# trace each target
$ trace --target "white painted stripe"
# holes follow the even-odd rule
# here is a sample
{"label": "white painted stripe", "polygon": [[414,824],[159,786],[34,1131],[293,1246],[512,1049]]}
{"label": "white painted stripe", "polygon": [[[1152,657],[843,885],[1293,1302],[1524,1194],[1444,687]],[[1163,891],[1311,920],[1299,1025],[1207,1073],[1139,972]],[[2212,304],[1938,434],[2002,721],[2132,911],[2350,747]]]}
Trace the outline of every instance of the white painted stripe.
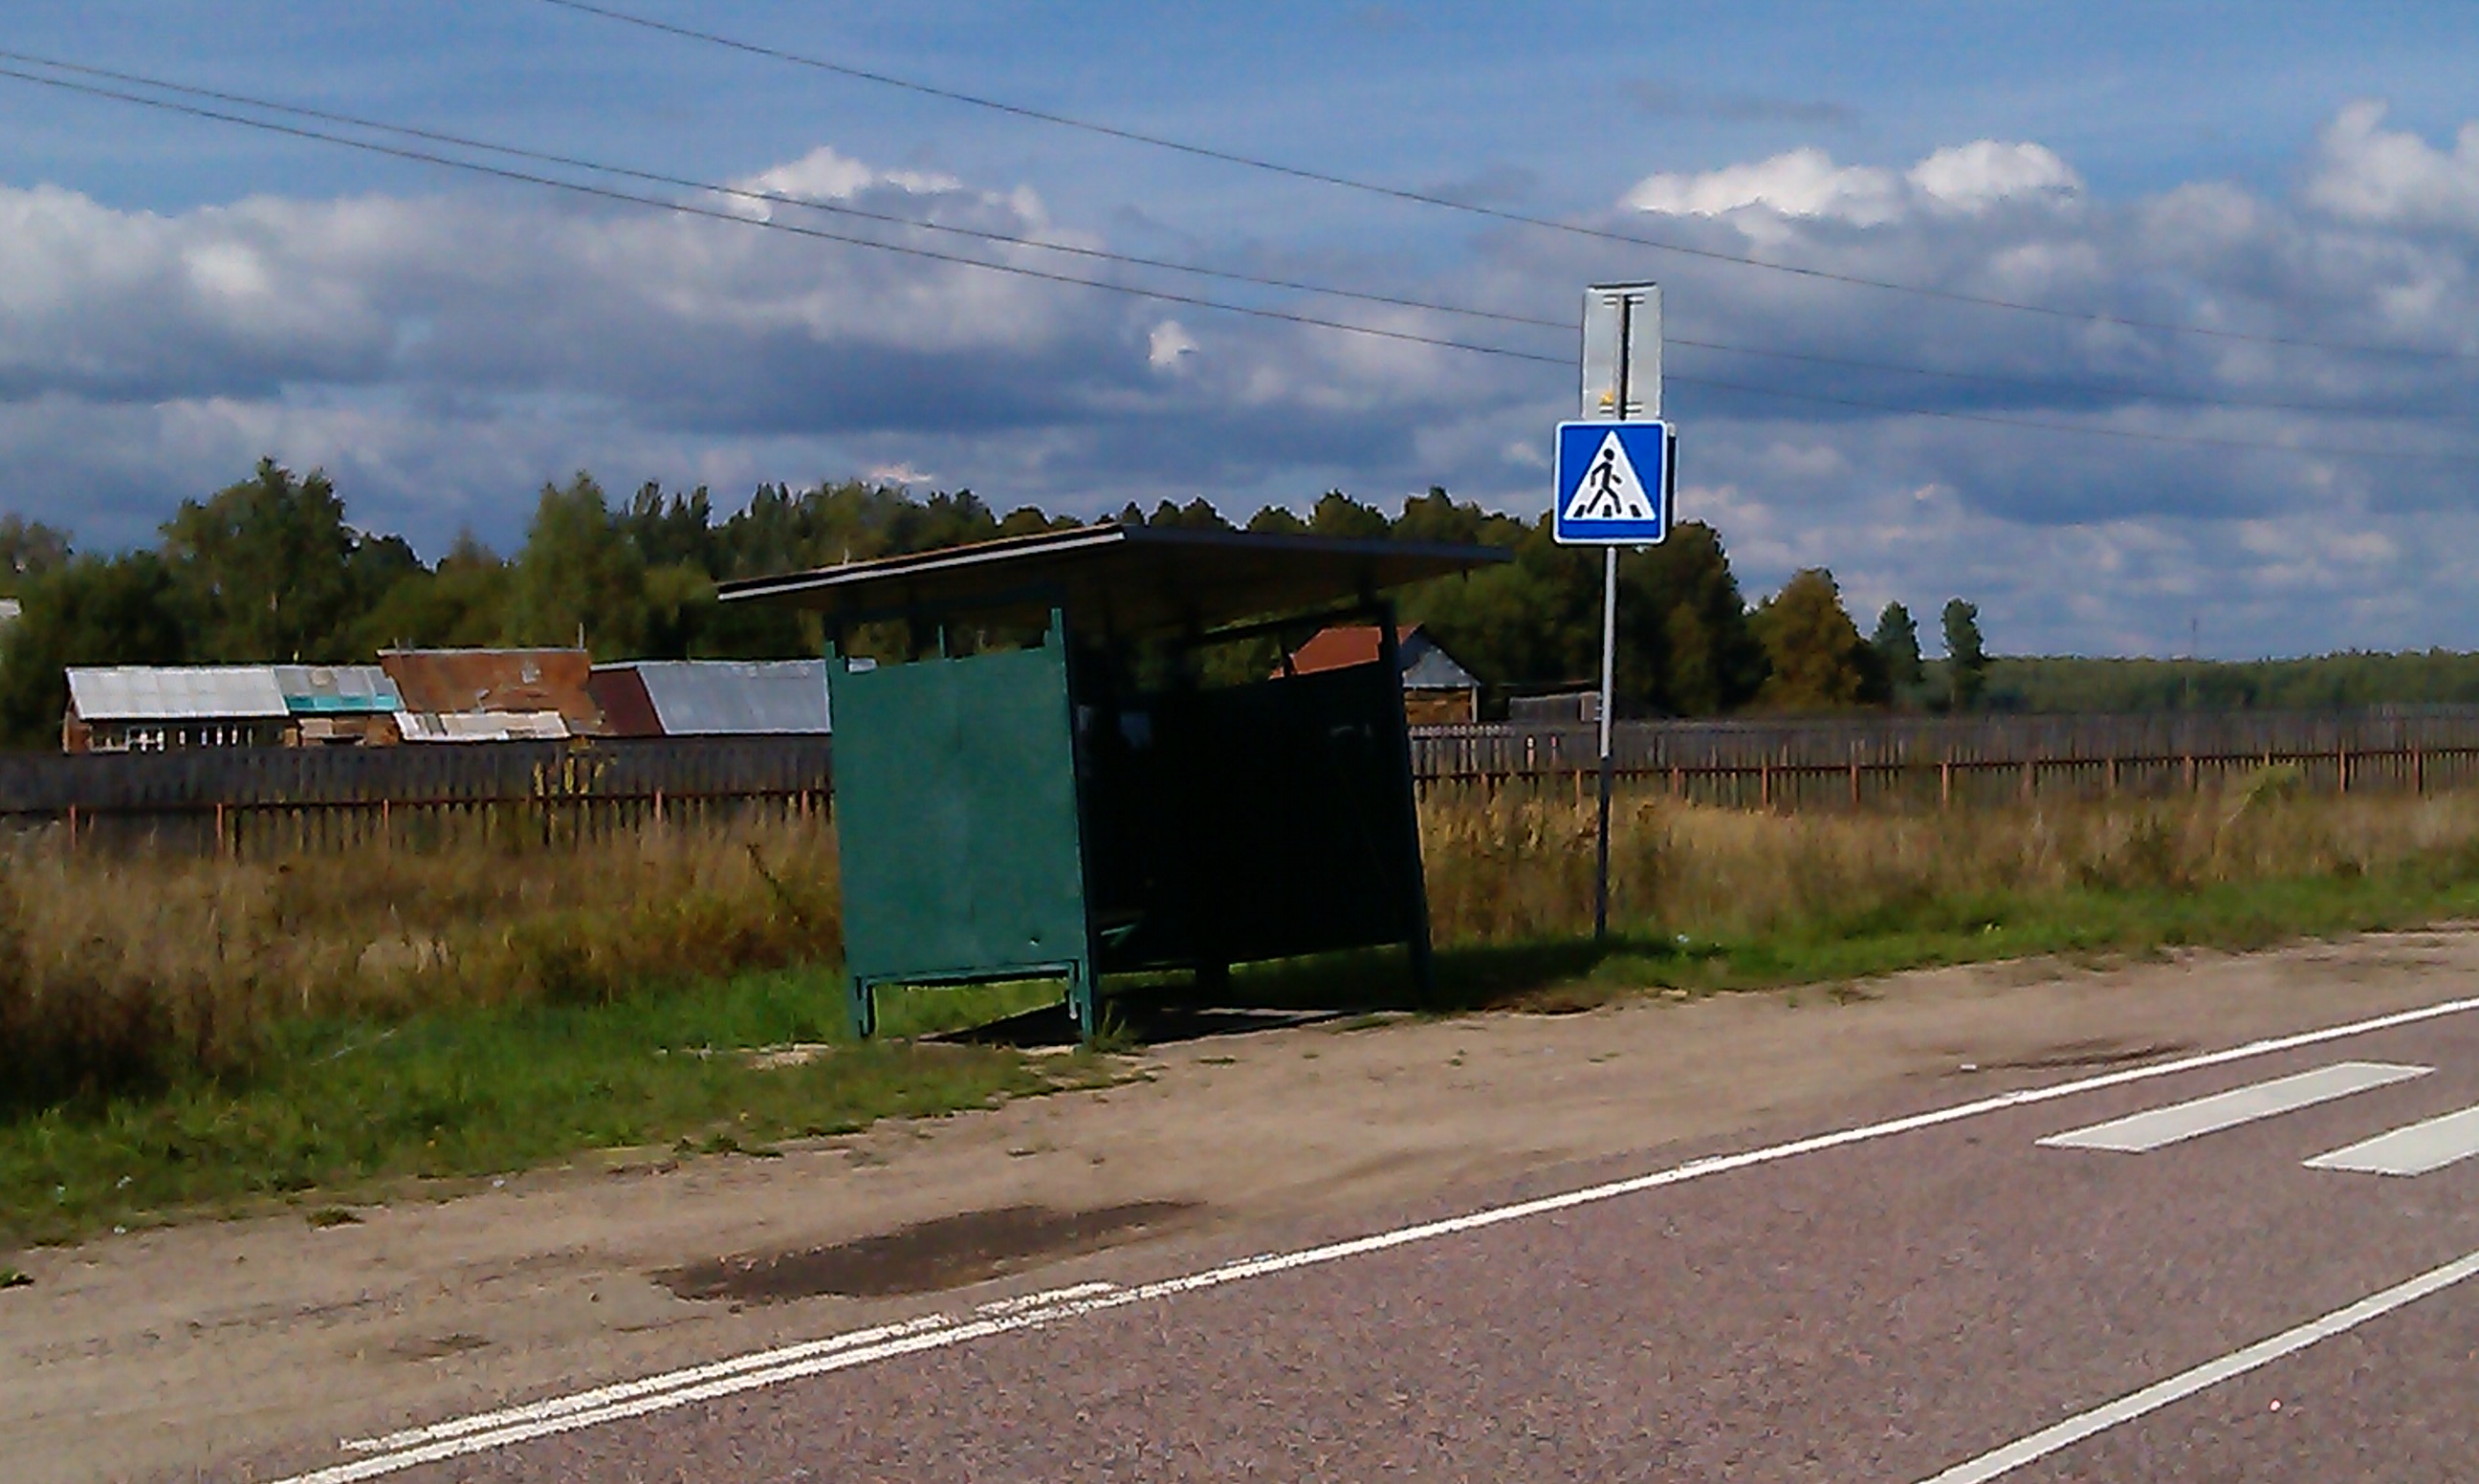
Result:
{"label": "white painted stripe", "polygon": [[2392,1131],[2378,1137],[2304,1162],[2307,1167],[2415,1177],[2479,1154],[2479,1106]]}
{"label": "white painted stripe", "polygon": [[2474,1253],[2233,1353],[2206,1363],[1937,1473],[1921,1484],[1981,1484],[2089,1437],[2338,1335],[2479,1274],[2479,1253]]}
{"label": "white painted stripe", "polygon": [[2040,1146],[2142,1152],[2427,1074],[2434,1068],[2347,1062],[2117,1119],[2039,1139]]}
{"label": "white painted stripe", "polygon": [[484,1452],[541,1437],[690,1404],[920,1351],[955,1346],[1008,1332],[1037,1328],[1078,1317],[1349,1258],[2026,1106],[2477,1011],[2479,998],[2466,998],[2057,1085],[2004,1093],[1946,1108],[1750,1151],[1696,1161],[1657,1172],[1293,1252],[1257,1256],[1196,1273],[1016,1313],[956,1323],[938,1316],[775,1349],[446,1423],[404,1436],[423,1441],[279,1481],[275,1484],[352,1484],[431,1463]]}

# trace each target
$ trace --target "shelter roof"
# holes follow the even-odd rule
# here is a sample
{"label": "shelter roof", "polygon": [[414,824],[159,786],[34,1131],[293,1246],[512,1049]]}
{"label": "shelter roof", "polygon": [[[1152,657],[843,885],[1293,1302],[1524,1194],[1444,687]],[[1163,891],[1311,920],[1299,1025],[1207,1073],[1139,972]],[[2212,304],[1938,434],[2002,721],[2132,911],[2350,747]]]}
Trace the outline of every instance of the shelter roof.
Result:
{"label": "shelter roof", "polygon": [[1123,635],[1191,627],[1205,630],[1243,619],[1304,612],[1418,581],[1508,560],[1511,552],[1495,547],[1200,530],[1107,523],[718,585],[724,601],[778,601],[823,611],[832,620],[853,621],[902,614],[931,615],[1060,600],[1075,624]]}
{"label": "shelter roof", "polygon": [[272,666],[117,667],[69,667],[66,672],[72,709],[81,721],[153,721],[226,719],[284,719],[290,714]]}

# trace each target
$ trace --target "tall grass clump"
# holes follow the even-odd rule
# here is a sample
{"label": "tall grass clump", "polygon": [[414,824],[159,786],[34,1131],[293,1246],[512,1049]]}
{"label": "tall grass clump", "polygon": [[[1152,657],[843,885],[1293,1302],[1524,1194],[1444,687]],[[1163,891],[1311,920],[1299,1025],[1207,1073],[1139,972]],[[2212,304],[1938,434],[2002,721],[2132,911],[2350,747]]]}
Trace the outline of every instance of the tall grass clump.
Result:
{"label": "tall grass clump", "polygon": [[[2275,768],[2229,790],[2166,801],[2083,801],[2003,810],[1771,814],[1693,805],[1651,793],[1623,794],[1613,806],[1612,914],[1626,923],[1713,939],[1958,929],[2022,906],[2084,893],[2183,894],[2224,883],[2361,877],[2420,865],[2461,878],[2479,876],[2479,795],[2328,797],[2300,794],[2294,776]],[[1595,839],[1593,806],[1549,791],[1434,792],[1422,805],[1432,920],[1440,942],[1513,942],[1590,930]]]}
{"label": "tall grass clump", "polygon": [[273,1025],[297,1018],[396,1017],[442,1009],[534,1003],[588,1006],[661,985],[841,958],[832,832],[815,820],[650,826],[586,843],[511,844],[476,833],[415,851],[378,847],[258,860],[69,852],[54,841],[0,849],[0,1106],[46,1106],[83,1095],[110,1095],[199,1075],[223,1078],[247,1073]]}

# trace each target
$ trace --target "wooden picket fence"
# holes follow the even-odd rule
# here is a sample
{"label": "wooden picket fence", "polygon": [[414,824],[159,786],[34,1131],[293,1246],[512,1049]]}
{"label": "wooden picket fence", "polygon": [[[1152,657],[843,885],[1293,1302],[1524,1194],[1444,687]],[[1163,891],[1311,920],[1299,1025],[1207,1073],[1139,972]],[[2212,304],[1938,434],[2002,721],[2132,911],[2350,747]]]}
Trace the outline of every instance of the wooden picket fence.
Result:
{"label": "wooden picket fence", "polygon": [[[652,821],[819,814],[831,807],[831,743],[824,735],[498,743],[370,749],[253,749],[109,755],[0,755],[0,835],[39,832],[79,848],[154,848],[227,855],[341,848],[374,842],[417,847],[460,832],[511,841],[587,842]],[[2299,786],[2322,792],[2432,792],[2479,784],[2479,705],[2354,711],[2030,715],[1625,722],[1614,728],[1614,769],[1626,785],[1716,806],[1771,810],[1993,806],[2059,798],[2159,797],[2239,783],[2266,769],[2290,769]],[[1593,727],[1491,724],[1415,728],[1411,740],[1413,770],[1421,788],[1550,788],[1588,798],[1598,763]]]}
{"label": "wooden picket fence", "polygon": [[[1679,798],[1730,806],[1779,810],[1995,805],[2061,797],[2161,796],[2227,785],[2274,768],[2293,770],[2299,786],[2324,792],[2393,791],[2422,793],[2479,782],[2479,706],[2419,706],[2346,711],[2282,711],[2057,715],[1868,716],[1846,718],[1623,722],[1613,728],[1613,770],[1632,787],[1655,785]],[[1594,727],[1495,724],[1418,729],[1412,740],[1414,773],[1427,786],[1552,786],[1586,793],[1598,765]]]}
{"label": "wooden picket fence", "polygon": [[77,756],[0,755],[0,832],[54,834],[73,848],[142,847],[224,854],[344,848],[371,842],[419,846],[456,833],[513,841],[590,841],[650,821],[823,812],[831,802],[830,739],[813,735],[484,743],[361,749],[262,748]]}

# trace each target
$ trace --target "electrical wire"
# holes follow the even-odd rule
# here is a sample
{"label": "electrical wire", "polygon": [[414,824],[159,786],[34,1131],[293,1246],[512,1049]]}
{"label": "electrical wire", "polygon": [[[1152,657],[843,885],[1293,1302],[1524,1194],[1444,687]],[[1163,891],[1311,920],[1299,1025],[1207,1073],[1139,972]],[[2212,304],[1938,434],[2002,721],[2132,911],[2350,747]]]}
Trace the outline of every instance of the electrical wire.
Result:
{"label": "electrical wire", "polygon": [[277,122],[0,65],[0,76],[192,116],[568,192],[602,200],[645,206],[668,212],[1029,278],[1296,324],[1434,346],[1561,366],[1572,364],[1568,358],[1221,301],[1173,292],[1079,277],[1013,264],[996,263],[921,246],[889,243],[559,178]]}
{"label": "electrical wire", "polygon": [[584,0],[540,0],[543,4],[723,48],[1060,127],[1303,181],[1537,229],[1644,247],[1698,259],[1990,309],[2018,312],[2081,322],[2303,349],[2430,360],[2479,361],[2479,353],[2267,335],[2059,307],[1807,267],[1516,212],[1431,192],[1366,180],[1124,128],[978,95],[682,25]]}
{"label": "electrical wire", "polygon": [[[1573,322],[1187,264],[882,213],[797,193],[737,187],[196,86],[2,48],[0,59],[268,112],[771,205],[786,205],[882,223],[1124,265],[1384,305],[1573,333]],[[1970,383],[2007,386],[2076,397],[2166,402],[2219,408],[2285,411],[2342,416],[2384,416],[2385,410],[2364,406],[2192,395],[2151,389],[2126,383],[2098,383],[1930,368],[1669,336],[1670,346]]]}
{"label": "electrical wire", "polygon": [[[1445,339],[1076,276],[843,234],[804,225],[626,192],[232,113],[1,65],[0,77],[246,128],[614,202],[1002,273],[1277,321],[1571,369],[1572,359],[1482,344]],[[2142,431],[1935,409],[1668,373],[1666,382],[1766,397],[1915,417],[2168,445],[2189,445],[2321,457],[2479,464],[2479,454],[2288,445]]]}

